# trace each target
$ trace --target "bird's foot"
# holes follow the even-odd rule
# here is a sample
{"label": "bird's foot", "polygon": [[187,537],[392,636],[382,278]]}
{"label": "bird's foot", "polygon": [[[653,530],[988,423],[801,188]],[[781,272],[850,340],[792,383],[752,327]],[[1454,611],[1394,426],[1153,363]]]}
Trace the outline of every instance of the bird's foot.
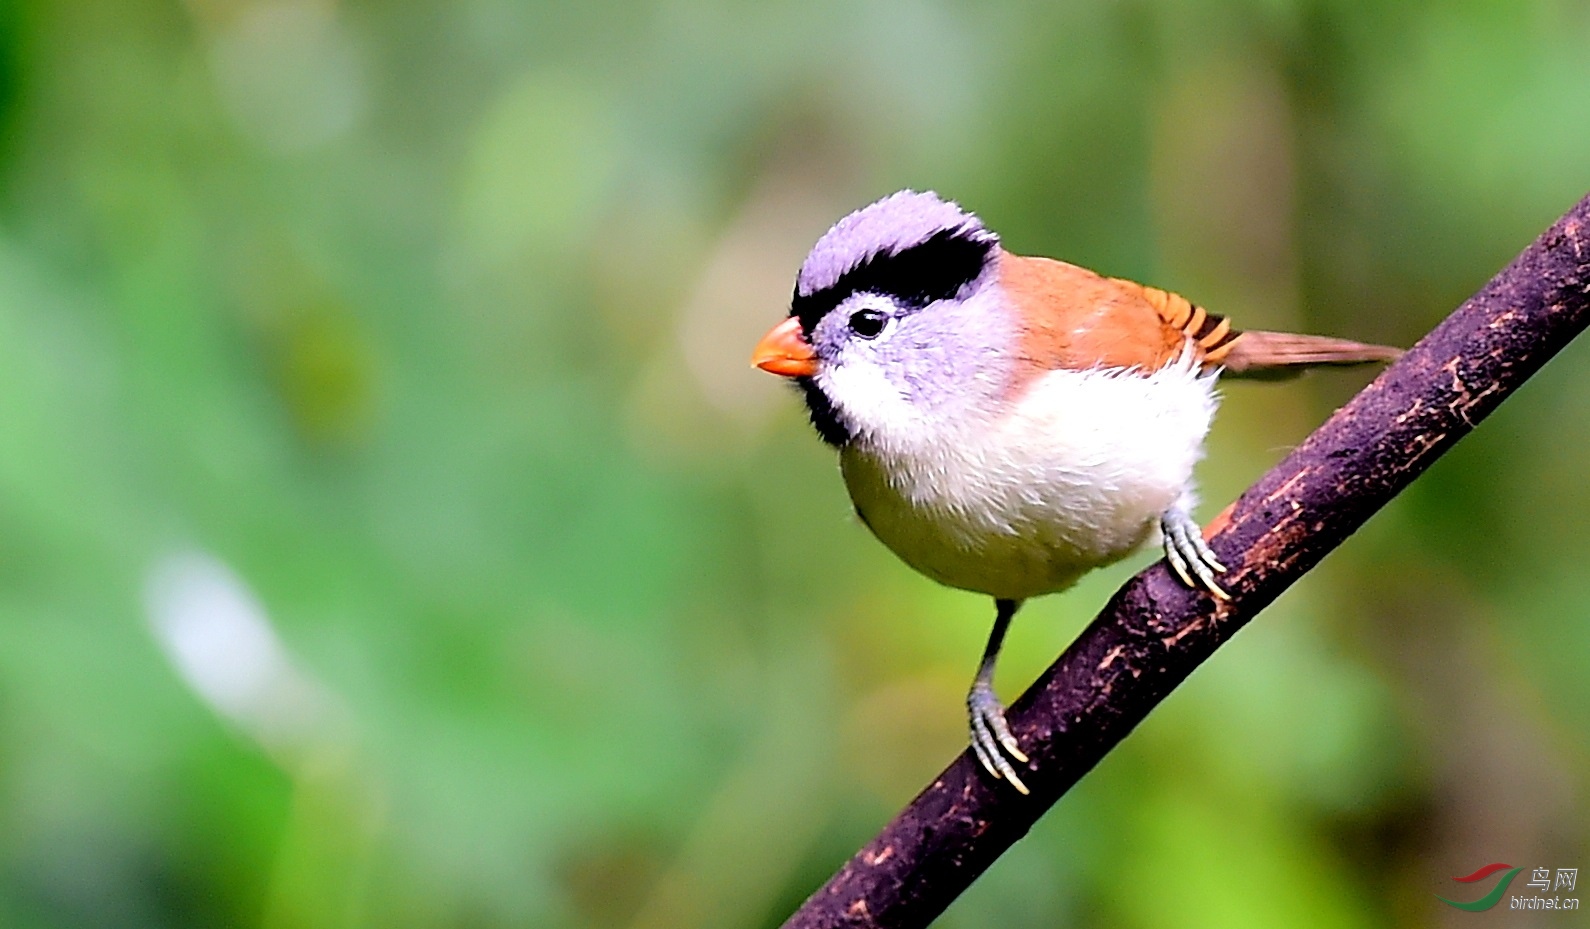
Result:
{"label": "bird's foot", "polygon": [[1190,587],[1202,587],[1220,600],[1230,600],[1230,595],[1216,582],[1215,575],[1226,570],[1204,540],[1200,527],[1186,511],[1178,507],[1167,511],[1160,518],[1166,559],[1179,577]]}
{"label": "bird's foot", "polygon": [[993,777],[1006,779],[1016,790],[1025,795],[1030,792],[1018,776],[1010,758],[1025,764],[1030,759],[1020,748],[1007,723],[1004,708],[995,695],[989,682],[980,680],[974,684],[967,698],[971,730],[971,746],[978,759]]}

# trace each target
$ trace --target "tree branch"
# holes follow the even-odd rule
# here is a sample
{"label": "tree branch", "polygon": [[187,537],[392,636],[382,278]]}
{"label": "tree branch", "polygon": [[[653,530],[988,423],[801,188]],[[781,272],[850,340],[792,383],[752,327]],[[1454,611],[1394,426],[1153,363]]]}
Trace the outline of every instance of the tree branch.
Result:
{"label": "tree branch", "polygon": [[1590,199],[1588,195],[1480,290],[1238,499],[1210,543],[1230,571],[1221,577],[1233,598],[1223,604],[1176,581],[1161,561],[1130,580],[1079,637],[1012,707],[1008,718],[1032,761],[1027,798],[988,777],[969,753],[963,753],[785,923],[786,929],[825,927],[922,927],[932,920],[1207,657],[1419,475],[1590,323]]}

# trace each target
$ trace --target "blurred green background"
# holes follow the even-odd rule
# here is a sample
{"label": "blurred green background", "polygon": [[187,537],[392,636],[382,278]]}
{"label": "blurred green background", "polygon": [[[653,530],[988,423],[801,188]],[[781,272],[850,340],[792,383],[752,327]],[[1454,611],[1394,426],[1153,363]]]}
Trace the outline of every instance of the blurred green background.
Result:
{"label": "blurred green background", "polygon": [[[1252,328],[1293,328],[1409,345],[1590,188],[1590,6],[1580,0],[1355,3],[1344,0],[1135,0],[987,6],[926,0],[538,4],[271,0],[11,2],[0,5],[0,927],[72,927],[773,927],[965,744],[962,698],[992,616],[985,599],[936,588],[898,563],[852,519],[831,455],[806,428],[797,396],[746,364],[750,344],[783,313],[804,250],[841,214],[902,186],[935,189],[979,212],[1010,246],[1174,288]],[[1477,896],[1449,879],[1492,861],[1557,869],[1590,866],[1590,492],[1590,344],[1577,345],[1207,665],[941,919],[942,927],[1587,926],[1582,914],[1462,914],[1433,898]],[[1367,380],[1364,372],[1330,372],[1282,386],[1231,384],[1202,472],[1207,519]],[[1069,641],[1146,554],[1022,612],[1001,667],[1000,690],[1011,698]]]}

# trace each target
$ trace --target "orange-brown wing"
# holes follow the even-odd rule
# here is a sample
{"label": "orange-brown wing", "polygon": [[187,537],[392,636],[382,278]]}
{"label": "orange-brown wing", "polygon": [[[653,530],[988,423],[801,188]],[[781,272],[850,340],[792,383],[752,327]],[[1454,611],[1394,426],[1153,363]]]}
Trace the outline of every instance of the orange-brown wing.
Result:
{"label": "orange-brown wing", "polygon": [[1191,338],[1196,358],[1206,366],[1220,365],[1237,335],[1223,318],[1206,312],[1178,295],[1123,280],[1106,278],[1086,269],[1055,260],[1002,253],[1000,261],[1001,283],[1021,309],[1022,323],[1019,358],[1034,373],[1054,369],[1136,368],[1148,373],[1181,356]]}
{"label": "orange-brown wing", "polygon": [[1149,373],[1180,357],[1190,344],[1196,360],[1203,368],[1223,367],[1229,376],[1260,378],[1289,377],[1309,367],[1393,361],[1402,354],[1400,349],[1322,336],[1257,331],[1239,332],[1224,317],[1211,313],[1176,294],[1122,279],[1106,278],[1084,268],[1046,258],[1021,256],[1001,253],[1001,282],[1023,311],[1019,355],[1024,371],[1018,382],[1055,369],[1134,368]]}

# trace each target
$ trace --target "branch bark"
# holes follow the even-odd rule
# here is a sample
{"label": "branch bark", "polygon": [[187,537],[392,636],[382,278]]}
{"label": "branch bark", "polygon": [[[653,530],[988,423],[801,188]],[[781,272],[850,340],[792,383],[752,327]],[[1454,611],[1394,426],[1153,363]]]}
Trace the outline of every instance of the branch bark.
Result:
{"label": "branch bark", "polygon": [[1210,541],[1229,571],[1222,579],[1233,599],[1221,603],[1176,581],[1161,561],[1126,583],[1082,634],[1013,706],[1008,717],[1032,763],[1027,797],[988,777],[968,752],[959,757],[784,923],[786,929],[826,927],[920,927],[928,924],[1203,661],[1435,461],[1590,323],[1590,200],[1588,195],[1490,281],[1239,498]]}

